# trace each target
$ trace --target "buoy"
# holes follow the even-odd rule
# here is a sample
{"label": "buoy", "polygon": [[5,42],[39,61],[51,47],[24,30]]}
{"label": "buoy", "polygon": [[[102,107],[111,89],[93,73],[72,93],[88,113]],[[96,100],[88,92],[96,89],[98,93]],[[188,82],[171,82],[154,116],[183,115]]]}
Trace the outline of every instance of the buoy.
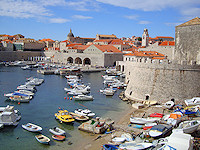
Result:
{"label": "buoy", "polygon": [[67,99],[69,100],[69,96]]}
{"label": "buoy", "polygon": [[17,103],[20,104],[20,102]]}
{"label": "buoy", "polygon": [[75,96],[72,97],[75,98]]}
{"label": "buoy", "polygon": [[72,97],[70,97],[70,100],[72,100]]}
{"label": "buoy", "polygon": [[66,94],[69,95],[69,93]]}
{"label": "buoy", "polygon": [[66,97],[63,98],[66,99]]}

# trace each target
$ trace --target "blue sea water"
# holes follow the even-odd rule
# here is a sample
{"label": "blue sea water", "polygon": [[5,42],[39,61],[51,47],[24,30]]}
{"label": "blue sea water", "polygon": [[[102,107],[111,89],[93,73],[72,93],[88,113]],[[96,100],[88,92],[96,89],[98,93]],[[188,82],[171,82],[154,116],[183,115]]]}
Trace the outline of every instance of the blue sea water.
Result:
{"label": "blue sea water", "polygon": [[[54,114],[58,111],[59,107],[65,109],[69,111],[73,111],[78,108],[85,108],[82,106],[85,106],[96,113],[96,116],[105,117],[109,117],[114,120],[120,117],[121,114],[127,106],[127,104],[121,101],[118,97],[118,94],[122,91],[118,90],[113,97],[107,97],[99,93],[99,90],[103,88],[103,80],[101,76],[104,72],[92,73],[84,73],[82,79],[84,83],[91,83],[91,93],[94,97],[93,101],[84,102],[80,102],[72,100],[68,100],[66,92],[64,91],[64,87],[67,87],[66,78],[61,76],[55,75],[44,75],[37,73],[36,69],[30,70],[23,70],[19,67],[8,67],[0,66],[0,106],[14,105],[16,110],[17,108],[20,112],[22,117],[17,127],[7,126],[0,130],[0,150],[27,150],[60,149],[73,149],[79,144],[81,140],[86,139],[91,135],[82,131],[78,130],[79,122],[75,122],[74,124],[61,124],[54,118]],[[31,77],[31,76],[45,79],[45,82],[41,85],[36,87],[37,91],[33,99],[28,103],[22,103],[20,104],[6,100],[3,93],[8,93],[12,92],[16,89],[18,85],[25,83],[27,77]],[[42,134],[43,134],[51,138],[50,145],[43,145],[36,141],[35,136],[38,133],[32,133],[22,129],[21,125],[30,122],[31,122],[40,126],[43,128]],[[67,136],[66,141],[60,142],[53,141],[51,137],[53,135],[47,130],[55,126],[57,126],[63,129],[67,132]],[[68,142],[73,143],[69,146]]]}

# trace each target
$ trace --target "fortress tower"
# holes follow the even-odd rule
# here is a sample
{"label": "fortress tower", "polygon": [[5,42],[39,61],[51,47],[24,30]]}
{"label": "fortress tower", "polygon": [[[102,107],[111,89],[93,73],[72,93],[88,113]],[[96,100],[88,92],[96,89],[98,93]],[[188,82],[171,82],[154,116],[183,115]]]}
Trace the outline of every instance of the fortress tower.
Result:
{"label": "fortress tower", "polygon": [[195,18],[178,26],[176,26],[175,36],[175,40],[176,44],[175,45],[174,60],[178,62],[180,64],[184,62],[186,64],[200,64],[200,18],[198,17]]}
{"label": "fortress tower", "polygon": [[147,47],[149,42],[149,38],[148,29],[145,28],[143,33],[142,36],[142,46],[143,46]]}

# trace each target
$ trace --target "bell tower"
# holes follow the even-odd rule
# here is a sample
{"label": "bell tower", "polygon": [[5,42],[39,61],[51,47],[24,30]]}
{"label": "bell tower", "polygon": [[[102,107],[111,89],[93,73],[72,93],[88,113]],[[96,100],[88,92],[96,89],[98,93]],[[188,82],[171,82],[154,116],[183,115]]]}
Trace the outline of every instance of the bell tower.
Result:
{"label": "bell tower", "polygon": [[147,47],[149,42],[149,38],[148,29],[145,28],[143,33],[142,36],[142,46],[143,46]]}

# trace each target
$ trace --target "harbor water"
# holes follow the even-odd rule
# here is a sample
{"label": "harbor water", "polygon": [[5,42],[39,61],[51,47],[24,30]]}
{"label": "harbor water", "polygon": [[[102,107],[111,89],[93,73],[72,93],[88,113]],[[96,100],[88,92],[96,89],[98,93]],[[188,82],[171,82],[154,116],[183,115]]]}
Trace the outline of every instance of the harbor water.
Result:
{"label": "harbor water", "polygon": [[[104,89],[103,80],[101,76],[105,72],[88,73],[84,73],[82,77],[82,81],[86,84],[91,82],[91,93],[94,97],[94,100],[92,101],[83,102],[67,99],[67,95],[63,88],[67,86],[66,78],[62,76],[56,75],[46,75],[38,74],[36,69],[30,70],[23,70],[19,67],[8,67],[0,66],[0,106],[12,105],[21,112],[21,119],[17,127],[10,126],[6,126],[2,129],[0,129],[0,150],[25,150],[62,149],[73,149],[84,140],[91,139],[91,134],[78,130],[79,122],[74,122],[74,124],[68,124],[62,123],[62,124],[55,119],[54,115],[60,108],[70,111],[80,108],[84,109],[86,107],[97,114],[95,115],[103,118],[108,117],[114,120],[118,120],[124,111],[124,110],[128,108],[127,104],[119,99],[118,96],[121,90],[117,90],[114,96],[110,97],[107,97],[99,92],[100,89]],[[34,77],[43,78],[45,82],[39,86],[36,86],[37,91],[36,92],[33,99],[28,103],[22,103],[20,104],[6,100],[6,97],[3,97],[4,93],[9,93],[15,91],[18,85],[25,84],[26,78],[30,77]],[[21,125],[29,122],[36,124],[42,127],[44,129],[41,133],[47,136],[51,139],[50,145],[44,145],[39,143],[35,138],[36,133],[29,132],[25,130],[21,127]],[[53,141],[51,137],[53,135],[48,131],[48,129],[57,126],[66,131],[66,140],[62,142]]]}

